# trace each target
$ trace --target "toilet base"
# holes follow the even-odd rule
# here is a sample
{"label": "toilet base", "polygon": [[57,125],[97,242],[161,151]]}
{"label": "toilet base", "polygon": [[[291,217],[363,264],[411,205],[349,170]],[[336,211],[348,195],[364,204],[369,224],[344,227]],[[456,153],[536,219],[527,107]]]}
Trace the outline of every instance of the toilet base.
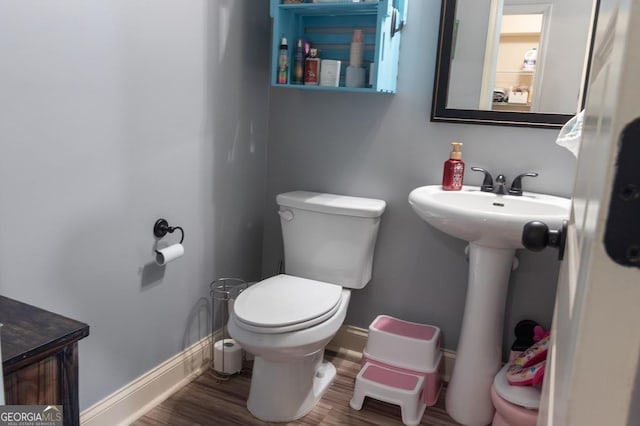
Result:
{"label": "toilet base", "polygon": [[250,412],[258,419],[271,422],[285,422],[295,420],[309,413],[324,394],[336,376],[336,368],[329,362],[323,362],[323,349],[305,357],[274,360],[266,359],[259,356],[255,357],[247,407]]}

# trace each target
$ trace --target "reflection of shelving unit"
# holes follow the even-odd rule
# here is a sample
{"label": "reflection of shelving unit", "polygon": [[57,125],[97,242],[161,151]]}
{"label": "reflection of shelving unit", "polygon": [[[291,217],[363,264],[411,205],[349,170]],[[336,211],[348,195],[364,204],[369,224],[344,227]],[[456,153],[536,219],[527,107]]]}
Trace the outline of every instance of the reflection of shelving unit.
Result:
{"label": "reflection of shelving unit", "polygon": [[[503,85],[507,88],[514,86],[525,86],[532,87],[535,73],[534,71],[526,70],[507,70],[503,71],[499,70],[496,73],[496,87],[502,87]],[[501,84],[501,81],[507,83],[505,84]]]}
{"label": "reflection of shelving unit", "polygon": [[528,102],[515,104],[509,103],[507,107],[493,105],[492,110],[507,110],[530,111],[532,101],[535,96],[535,87],[534,83],[535,75],[535,70],[522,70],[517,68],[522,64],[524,53],[532,47],[538,47],[540,36],[539,34],[519,34],[501,34],[500,41],[497,68],[495,75],[495,87],[504,89],[507,91],[512,88],[521,88],[529,93],[528,98]]}
{"label": "reflection of shelving unit", "polygon": [[534,87],[534,81],[535,71],[531,70],[498,70],[496,73],[496,78],[495,83],[496,87],[503,88],[508,91],[510,88],[515,87],[527,88],[528,98],[528,103],[522,103],[494,102],[492,105],[492,109],[498,111],[531,111],[531,104],[534,94],[532,91]]}
{"label": "reflection of shelving unit", "polygon": [[[505,5],[499,31],[499,35],[488,48],[492,53],[492,72],[485,63],[485,72],[487,76],[483,76],[483,85],[487,85],[494,90],[501,89],[513,100],[510,93],[511,89],[520,89],[528,94],[521,103],[505,102],[494,102],[489,105],[485,104],[488,109],[499,111],[511,111],[534,112],[536,108],[537,87],[541,81],[536,75],[536,70],[522,69],[525,53],[534,48],[538,49],[538,62],[540,62],[540,50],[543,26],[544,12],[525,10],[519,6],[510,6],[509,11]],[[487,94],[488,90],[486,88],[483,93]]]}
{"label": "reflection of shelving unit", "polygon": [[497,111],[514,111],[525,112],[530,111],[531,107],[531,103],[523,104],[512,104],[505,102],[492,102],[492,110]]}

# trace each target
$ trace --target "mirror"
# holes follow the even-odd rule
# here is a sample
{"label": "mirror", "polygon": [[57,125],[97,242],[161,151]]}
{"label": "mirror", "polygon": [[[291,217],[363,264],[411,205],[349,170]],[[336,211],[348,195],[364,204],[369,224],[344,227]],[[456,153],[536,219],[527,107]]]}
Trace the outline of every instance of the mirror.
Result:
{"label": "mirror", "polygon": [[559,128],[583,108],[586,93],[593,38],[599,0],[442,0],[442,7],[431,120],[437,121],[552,128]]}

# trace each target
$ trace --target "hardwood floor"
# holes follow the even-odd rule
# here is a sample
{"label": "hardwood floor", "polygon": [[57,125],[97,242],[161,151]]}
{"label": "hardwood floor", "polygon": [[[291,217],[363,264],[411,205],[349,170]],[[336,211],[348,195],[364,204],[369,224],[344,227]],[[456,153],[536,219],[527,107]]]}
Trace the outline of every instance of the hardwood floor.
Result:
{"label": "hardwood floor", "polygon": [[[250,373],[243,373],[225,381],[218,381],[210,370],[186,386],[132,424],[136,426],[184,426],[201,425],[206,426],[229,425],[239,425],[246,426],[268,424],[253,417],[246,408],[246,400],[249,391]],[[394,405],[367,398],[361,411],[356,411],[349,407],[354,381],[360,367],[359,360],[348,356],[327,351],[324,357],[336,366],[338,373],[336,379],[322,399],[308,415],[287,425],[328,426],[357,425],[402,425],[400,408]],[[427,408],[421,424],[425,426],[450,426],[458,424],[447,415],[444,409],[444,392],[442,392],[436,406]]]}

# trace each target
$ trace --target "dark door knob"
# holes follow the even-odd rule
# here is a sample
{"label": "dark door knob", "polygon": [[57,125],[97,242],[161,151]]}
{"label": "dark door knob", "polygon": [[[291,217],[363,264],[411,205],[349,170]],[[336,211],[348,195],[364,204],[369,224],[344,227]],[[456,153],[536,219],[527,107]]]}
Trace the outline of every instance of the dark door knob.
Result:
{"label": "dark door knob", "polygon": [[523,228],[522,239],[522,243],[524,247],[532,251],[540,251],[548,246],[559,248],[558,260],[563,260],[566,240],[568,221],[564,219],[561,230],[550,230],[545,223],[538,221],[532,221],[527,223]]}

